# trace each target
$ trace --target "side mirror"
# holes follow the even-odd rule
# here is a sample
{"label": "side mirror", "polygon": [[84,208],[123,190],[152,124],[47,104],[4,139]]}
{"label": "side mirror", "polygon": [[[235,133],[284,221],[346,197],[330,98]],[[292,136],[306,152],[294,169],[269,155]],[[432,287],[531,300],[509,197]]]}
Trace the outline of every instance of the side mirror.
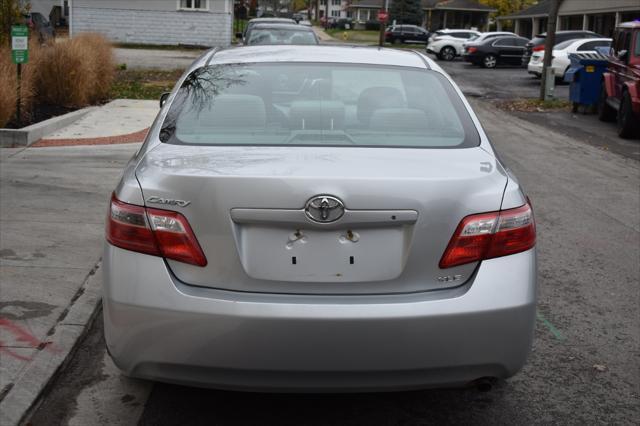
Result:
{"label": "side mirror", "polygon": [[627,62],[629,54],[628,50],[623,50],[619,52],[618,53],[617,57],[620,61]]}
{"label": "side mirror", "polygon": [[170,92],[163,92],[160,97],[159,104],[161,108],[163,107],[167,100],[170,95]]}

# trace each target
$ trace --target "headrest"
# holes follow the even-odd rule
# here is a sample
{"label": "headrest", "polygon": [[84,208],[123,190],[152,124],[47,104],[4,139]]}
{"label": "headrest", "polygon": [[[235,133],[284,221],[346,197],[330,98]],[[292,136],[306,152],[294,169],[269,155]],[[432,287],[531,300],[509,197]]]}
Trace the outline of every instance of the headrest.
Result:
{"label": "headrest", "polygon": [[371,87],[362,91],[357,102],[357,116],[359,121],[363,124],[367,125],[370,123],[372,114],[376,109],[385,108],[399,108],[406,107],[406,103],[402,94],[398,89],[391,87]]}

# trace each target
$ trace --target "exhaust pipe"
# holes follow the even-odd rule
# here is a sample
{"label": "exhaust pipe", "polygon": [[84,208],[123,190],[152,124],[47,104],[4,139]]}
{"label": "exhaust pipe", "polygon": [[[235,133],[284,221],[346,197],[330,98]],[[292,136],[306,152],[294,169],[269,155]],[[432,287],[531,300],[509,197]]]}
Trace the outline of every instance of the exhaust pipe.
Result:
{"label": "exhaust pipe", "polygon": [[491,391],[493,387],[496,382],[496,379],[491,377],[481,377],[483,378],[476,379],[473,383],[479,392],[487,392]]}

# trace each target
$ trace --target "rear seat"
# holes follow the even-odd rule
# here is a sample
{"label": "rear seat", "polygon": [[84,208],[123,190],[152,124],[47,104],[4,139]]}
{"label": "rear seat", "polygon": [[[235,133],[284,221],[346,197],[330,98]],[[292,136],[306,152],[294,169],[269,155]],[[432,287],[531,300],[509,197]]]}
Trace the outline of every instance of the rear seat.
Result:
{"label": "rear seat", "polygon": [[259,96],[239,94],[232,95],[220,95],[214,98],[210,108],[204,108],[198,112],[191,109],[187,109],[184,114],[179,117],[177,123],[177,129],[181,132],[186,133],[190,133],[188,129],[198,129],[201,131],[209,128],[213,130],[222,128],[231,129],[265,128],[266,124],[266,113],[264,101]]}

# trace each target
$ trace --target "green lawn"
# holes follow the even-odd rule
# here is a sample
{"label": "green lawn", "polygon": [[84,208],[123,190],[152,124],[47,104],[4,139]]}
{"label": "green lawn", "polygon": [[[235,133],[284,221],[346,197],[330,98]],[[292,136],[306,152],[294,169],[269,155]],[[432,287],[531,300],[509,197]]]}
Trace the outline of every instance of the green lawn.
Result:
{"label": "green lawn", "polygon": [[170,91],[173,87],[178,79],[182,75],[183,70],[164,71],[156,70],[118,70],[111,88],[110,97],[112,99],[124,98],[127,99],[143,99],[154,100],[159,99],[162,93]]}
{"label": "green lawn", "polygon": [[[379,31],[363,30],[349,30],[333,29],[329,29],[325,32],[334,38],[348,42],[361,42],[374,43],[378,42],[379,38]],[[343,37],[344,33],[348,34],[345,41]]]}

